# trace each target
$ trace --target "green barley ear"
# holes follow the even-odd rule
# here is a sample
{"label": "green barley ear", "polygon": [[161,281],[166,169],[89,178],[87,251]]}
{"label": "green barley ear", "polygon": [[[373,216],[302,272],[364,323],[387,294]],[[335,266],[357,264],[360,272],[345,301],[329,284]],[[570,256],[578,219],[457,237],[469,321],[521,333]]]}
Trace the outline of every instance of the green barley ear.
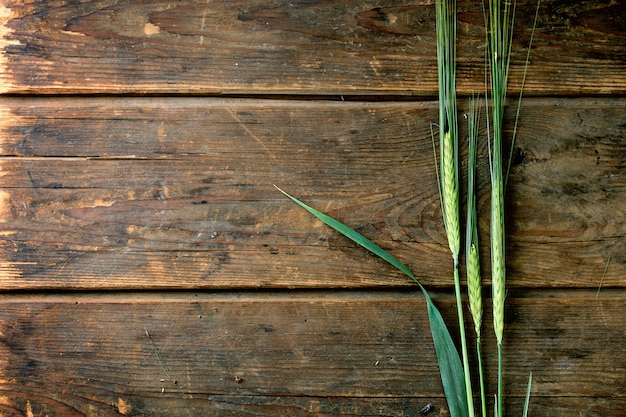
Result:
{"label": "green barley ear", "polygon": [[491,255],[493,314],[494,330],[499,350],[502,346],[504,323],[505,281],[504,185],[502,155],[503,149],[503,123],[508,77],[512,31],[515,3],[505,2],[498,0],[489,0],[489,9],[486,17],[488,30],[488,45],[492,108],[490,116],[492,122],[490,142],[491,200]]}
{"label": "green barley ear", "polygon": [[460,240],[458,172],[458,130],[456,96],[456,1],[438,0],[436,6],[437,57],[438,67],[440,156],[442,207],[445,227],[449,245],[456,268],[460,249]]}
{"label": "green barley ear", "polygon": [[439,104],[440,157],[442,206],[445,227],[449,245],[456,266],[458,262],[460,247],[460,240],[458,170],[458,130],[456,96],[456,1],[438,0],[436,4],[437,41]]}
{"label": "green barley ear", "polygon": [[482,300],[482,292],[480,271],[478,249],[472,242],[469,246],[467,261],[467,276],[468,288],[470,311],[472,316],[477,337],[480,337],[481,333],[483,307]]}
{"label": "green barley ear", "polygon": [[[504,210],[504,192],[510,167],[510,161],[504,177],[503,164],[503,124],[512,42],[516,1],[489,0],[489,9],[485,16],[485,21],[487,29],[487,45],[492,107],[491,115],[486,118],[491,119],[490,154],[491,188],[491,258],[492,278],[493,324],[497,343],[498,357],[498,392],[496,404],[496,415],[500,417],[504,416],[503,407],[503,385],[502,376],[503,372],[502,351],[504,324],[505,290],[506,271],[505,266],[505,233]],[[533,35],[537,20],[539,5],[538,1],[533,28]],[[513,137],[517,129],[517,120],[519,116],[519,101]],[[525,81],[526,68],[522,84],[522,91]],[[525,69],[528,65],[528,54]],[[522,95],[520,90],[520,103]]]}
{"label": "green barley ear", "polygon": [[455,156],[456,140],[453,139],[451,130],[443,135],[441,146],[441,169],[442,195],[444,223],[450,249],[454,258],[457,263],[460,250],[460,233],[459,210],[459,191],[457,179],[457,165]]}
{"label": "green barley ear", "polygon": [[494,332],[495,332],[497,344],[501,345],[503,341],[504,319],[505,289],[506,273],[505,269],[504,208],[503,210],[504,200],[503,179],[500,175],[492,185],[491,226],[491,245],[492,267],[492,288]]}
{"label": "green barley ear", "polygon": [[477,153],[478,130],[480,119],[480,111],[473,96],[469,103],[469,111],[467,116],[468,122],[468,164],[467,209],[466,238],[466,263],[468,290],[470,309],[474,323],[476,335],[480,340],[483,310],[482,301],[482,294],[479,253],[478,248],[478,227],[476,201],[476,188],[475,179],[476,175]]}
{"label": "green barley ear", "polygon": [[469,304],[476,335],[476,354],[478,362],[480,393],[482,416],[486,417],[486,400],[481,348],[481,332],[483,309],[480,264],[478,245],[478,226],[476,202],[476,176],[477,154],[478,130],[480,123],[480,108],[476,103],[476,99],[472,97],[469,104],[468,125],[468,165],[467,210],[466,235],[466,268]]}

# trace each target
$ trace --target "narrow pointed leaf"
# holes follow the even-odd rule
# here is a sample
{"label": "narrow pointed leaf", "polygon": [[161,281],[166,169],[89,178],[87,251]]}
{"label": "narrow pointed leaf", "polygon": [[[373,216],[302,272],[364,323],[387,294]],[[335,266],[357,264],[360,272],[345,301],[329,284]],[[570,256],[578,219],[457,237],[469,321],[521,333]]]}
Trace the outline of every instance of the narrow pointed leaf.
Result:
{"label": "narrow pointed leaf", "polygon": [[523,412],[523,417],[527,417],[528,413],[530,398],[531,394],[532,376],[532,372],[531,370],[529,377],[526,395],[524,407]]}
{"label": "narrow pointed leaf", "polygon": [[457,350],[451,337],[448,329],[439,311],[432,301],[425,288],[420,284],[415,276],[403,263],[370,240],[348,226],[329,216],[309,206],[276,186],[279,191],[327,225],[389,263],[415,281],[423,292],[427,305],[430,326],[439,366],[443,386],[450,411],[451,417],[466,417],[468,413],[468,408],[463,367]]}
{"label": "narrow pointed leaf", "polygon": [[274,186],[286,196],[323,222],[327,225],[339,232],[356,243],[360,245],[389,263],[404,273],[416,282],[417,280],[413,273],[403,264],[399,260],[388,253],[376,244],[359,233],[342,223],[327,215],[307,205],[296,198],[290,195],[278,187]]}
{"label": "narrow pointed leaf", "polygon": [[440,370],[440,374],[446,397],[450,411],[451,417],[465,417],[469,415],[464,372],[460,357],[453,342],[448,329],[439,311],[434,304],[424,287],[420,286],[426,300],[430,325]]}

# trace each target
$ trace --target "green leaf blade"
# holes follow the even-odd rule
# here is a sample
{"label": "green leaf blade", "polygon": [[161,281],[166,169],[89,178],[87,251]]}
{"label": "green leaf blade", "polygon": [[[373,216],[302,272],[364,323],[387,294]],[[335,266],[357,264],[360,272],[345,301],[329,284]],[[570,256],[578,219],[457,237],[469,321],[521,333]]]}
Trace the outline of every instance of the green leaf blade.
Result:
{"label": "green leaf blade", "polygon": [[450,411],[451,417],[465,417],[469,415],[469,410],[466,393],[465,376],[462,363],[448,329],[439,311],[436,307],[425,289],[420,284],[420,287],[426,299],[430,325],[440,370],[440,374],[444,391]]}
{"label": "green leaf blade", "polygon": [[465,376],[460,357],[441,314],[433,302],[425,288],[421,285],[413,273],[403,263],[376,244],[350,227],[327,215],[311,207],[287,193],[275,185],[278,190],[294,202],[327,225],[392,265],[415,281],[420,288],[426,300],[430,326],[444,390],[450,411],[451,417],[465,417],[469,415],[469,410],[466,393]]}
{"label": "green leaf blade", "polygon": [[532,379],[533,375],[531,370],[529,377],[527,388],[523,412],[523,417],[527,417],[528,413],[529,406],[531,393]]}
{"label": "green leaf blade", "polygon": [[356,243],[383,259],[418,283],[417,279],[413,273],[401,262],[372,241],[348,226],[325,214],[307,205],[301,201],[275,186],[279,191],[327,225],[334,229]]}

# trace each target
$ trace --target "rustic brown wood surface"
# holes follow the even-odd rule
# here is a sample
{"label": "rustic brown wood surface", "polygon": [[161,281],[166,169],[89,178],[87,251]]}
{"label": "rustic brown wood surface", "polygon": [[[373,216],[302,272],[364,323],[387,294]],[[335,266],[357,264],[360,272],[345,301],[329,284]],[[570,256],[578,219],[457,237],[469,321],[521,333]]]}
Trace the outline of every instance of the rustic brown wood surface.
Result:
{"label": "rustic brown wood surface", "polygon": [[[406,263],[431,292],[448,323],[455,329],[450,258],[441,218],[431,134],[438,111],[433,1],[191,1],[1,1],[0,6],[0,294],[0,416],[43,416],[419,416],[424,405],[433,404],[428,416],[449,416],[438,373],[423,297],[406,277],[321,224],[282,196],[273,183],[356,228]],[[540,8],[507,195],[508,273],[505,373],[507,415],[520,416],[529,371],[534,373],[530,413],[533,417],[626,416],[626,98],[626,4],[613,2],[543,0]],[[482,91],[484,83],[483,19],[480,2],[459,1],[459,88],[462,95]],[[510,90],[518,94],[536,2],[518,1]],[[489,232],[488,149],[482,142],[479,159],[479,216],[482,241]],[[495,389],[494,347],[486,311],[486,366],[490,399]],[[513,95],[506,123],[510,133],[515,115]]]}

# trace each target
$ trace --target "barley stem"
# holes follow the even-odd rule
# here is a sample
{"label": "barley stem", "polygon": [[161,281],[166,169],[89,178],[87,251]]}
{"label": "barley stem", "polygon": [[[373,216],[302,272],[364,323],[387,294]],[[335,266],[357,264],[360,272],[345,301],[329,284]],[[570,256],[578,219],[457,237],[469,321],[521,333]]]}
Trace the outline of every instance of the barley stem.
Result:
{"label": "barley stem", "polygon": [[498,399],[497,404],[498,416],[501,417],[503,416],[503,372],[502,349],[502,344],[498,342],[497,346],[498,356]]}
{"label": "barley stem", "polygon": [[471,382],[471,378],[467,345],[463,315],[463,308],[461,290],[459,272],[459,264],[457,258],[454,261],[454,277],[455,295],[457,302],[457,312],[459,324],[459,329],[461,342],[462,356],[465,380],[466,393],[468,405],[468,416],[473,417],[474,415],[473,395]]}
{"label": "barley stem", "polygon": [[479,372],[479,378],[481,401],[481,406],[482,416],[485,417],[487,416],[487,412],[485,392],[484,376],[483,371],[482,361],[481,344],[481,340],[480,336],[477,336],[476,346]]}

